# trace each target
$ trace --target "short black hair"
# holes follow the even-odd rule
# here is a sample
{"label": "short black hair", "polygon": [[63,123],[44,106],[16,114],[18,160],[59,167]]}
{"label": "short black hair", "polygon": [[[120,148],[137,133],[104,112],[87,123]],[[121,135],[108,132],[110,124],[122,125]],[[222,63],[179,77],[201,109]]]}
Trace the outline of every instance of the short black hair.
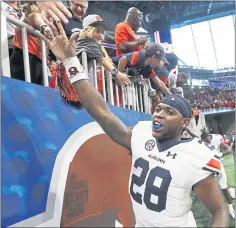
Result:
{"label": "short black hair", "polygon": [[185,72],[180,72],[180,74],[179,72],[177,76],[179,76],[186,79],[189,79],[189,74]]}
{"label": "short black hair", "polygon": [[202,134],[201,135],[200,137],[202,138],[200,139],[204,141],[209,135],[210,137],[210,135],[206,128],[202,128],[204,129],[201,129]]}

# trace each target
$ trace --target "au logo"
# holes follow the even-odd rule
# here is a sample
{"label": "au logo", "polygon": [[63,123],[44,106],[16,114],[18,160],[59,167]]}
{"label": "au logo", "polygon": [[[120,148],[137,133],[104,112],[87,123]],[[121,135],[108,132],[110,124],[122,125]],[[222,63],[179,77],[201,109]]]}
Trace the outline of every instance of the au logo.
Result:
{"label": "au logo", "polygon": [[68,71],[70,75],[71,76],[75,76],[78,72],[79,74],[79,72],[76,67],[71,67],[71,69],[70,67]]}
{"label": "au logo", "polygon": [[153,140],[148,140],[145,144],[145,148],[147,151],[151,151],[155,146],[155,141]]}

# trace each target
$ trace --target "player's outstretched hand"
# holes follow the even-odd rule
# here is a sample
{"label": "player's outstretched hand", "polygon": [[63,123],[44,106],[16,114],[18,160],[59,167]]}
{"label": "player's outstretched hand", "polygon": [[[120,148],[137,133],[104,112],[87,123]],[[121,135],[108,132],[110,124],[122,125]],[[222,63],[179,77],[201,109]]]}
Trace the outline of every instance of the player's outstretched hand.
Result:
{"label": "player's outstretched hand", "polygon": [[58,1],[52,2],[40,1],[36,1],[39,8],[40,9],[43,20],[48,24],[49,24],[49,18],[51,18],[55,21],[61,21],[66,24],[69,22],[67,18],[71,18],[72,16],[72,15],[68,9],[64,6],[62,2]]}
{"label": "player's outstretched hand", "polygon": [[79,33],[75,33],[71,36],[70,40],[68,39],[62,26],[61,22],[57,22],[56,25],[56,27],[53,23],[52,20],[50,20],[49,25],[53,33],[53,36],[51,37],[50,38],[43,35],[41,35],[41,37],[46,43],[49,49],[51,49],[54,54],[58,59],[62,61],[67,58],[71,57],[76,56],[76,52],[75,45],[77,39],[79,35]]}

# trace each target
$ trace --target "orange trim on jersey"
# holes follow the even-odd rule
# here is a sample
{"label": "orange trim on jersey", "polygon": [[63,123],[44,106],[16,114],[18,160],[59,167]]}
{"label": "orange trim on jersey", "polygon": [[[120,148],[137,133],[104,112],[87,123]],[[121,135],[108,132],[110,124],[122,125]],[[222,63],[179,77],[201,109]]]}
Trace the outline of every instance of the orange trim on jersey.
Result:
{"label": "orange trim on jersey", "polygon": [[149,78],[151,78],[151,79],[155,77],[156,75],[155,71],[153,69],[152,72]]}
{"label": "orange trim on jersey", "polygon": [[139,55],[139,52],[134,52],[132,57],[131,62],[131,63],[129,64],[134,65],[137,63]]}
{"label": "orange trim on jersey", "polygon": [[160,75],[160,79],[165,83],[166,86],[167,83],[167,77],[166,79],[165,75]]}
{"label": "orange trim on jersey", "polygon": [[214,159],[211,159],[207,164],[207,166],[209,166],[216,169],[220,170],[221,166],[220,162]]}

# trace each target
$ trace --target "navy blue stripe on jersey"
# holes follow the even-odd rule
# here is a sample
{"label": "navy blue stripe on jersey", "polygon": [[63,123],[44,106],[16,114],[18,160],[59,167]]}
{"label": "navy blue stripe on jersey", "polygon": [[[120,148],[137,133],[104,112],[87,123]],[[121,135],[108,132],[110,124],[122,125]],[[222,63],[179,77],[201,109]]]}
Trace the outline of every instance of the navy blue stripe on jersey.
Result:
{"label": "navy blue stripe on jersey", "polygon": [[182,143],[186,143],[191,141],[195,138],[190,138],[190,139],[178,141],[179,142],[172,143],[160,142],[160,140],[157,144],[157,145],[159,152],[163,152],[169,149],[171,149],[171,147],[173,147],[177,145]]}
{"label": "navy blue stripe on jersey", "polygon": [[218,159],[219,161],[220,159],[220,157],[216,155],[214,157]]}
{"label": "navy blue stripe on jersey", "polygon": [[203,167],[202,170],[204,170],[214,174],[217,174],[218,176],[219,173],[220,172],[215,169],[207,168],[208,167]]}

